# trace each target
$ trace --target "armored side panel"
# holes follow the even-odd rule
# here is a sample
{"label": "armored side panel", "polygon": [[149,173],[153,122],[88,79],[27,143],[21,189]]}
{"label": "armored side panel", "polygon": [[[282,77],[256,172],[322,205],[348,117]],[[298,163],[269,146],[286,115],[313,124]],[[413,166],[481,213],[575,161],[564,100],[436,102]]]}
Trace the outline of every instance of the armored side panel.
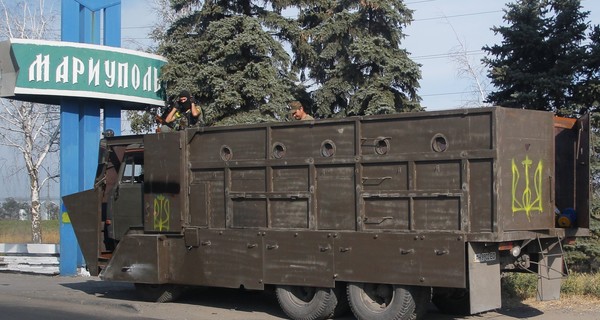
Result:
{"label": "armored side panel", "polygon": [[173,281],[177,283],[235,288],[242,287],[249,289],[264,289],[263,274],[263,256],[262,233],[251,230],[212,230],[204,228],[186,228],[184,233],[185,245],[185,250],[177,254],[173,259],[177,272],[173,273]]}
{"label": "armored side panel", "polygon": [[144,168],[143,199],[144,231],[149,232],[173,232],[180,233],[182,229],[182,220],[187,208],[187,190],[186,173],[184,169],[184,161],[186,146],[183,132],[155,134],[144,136]]}

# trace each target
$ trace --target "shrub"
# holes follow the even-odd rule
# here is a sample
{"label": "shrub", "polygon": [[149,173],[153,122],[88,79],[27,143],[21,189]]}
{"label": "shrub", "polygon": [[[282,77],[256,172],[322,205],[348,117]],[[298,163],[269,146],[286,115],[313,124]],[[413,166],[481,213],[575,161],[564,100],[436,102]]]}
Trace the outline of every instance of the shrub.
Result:
{"label": "shrub", "polygon": [[502,293],[504,297],[509,298],[514,298],[518,299],[523,300],[536,296],[537,288],[537,275],[529,273],[508,273],[503,275],[501,284],[502,288]]}

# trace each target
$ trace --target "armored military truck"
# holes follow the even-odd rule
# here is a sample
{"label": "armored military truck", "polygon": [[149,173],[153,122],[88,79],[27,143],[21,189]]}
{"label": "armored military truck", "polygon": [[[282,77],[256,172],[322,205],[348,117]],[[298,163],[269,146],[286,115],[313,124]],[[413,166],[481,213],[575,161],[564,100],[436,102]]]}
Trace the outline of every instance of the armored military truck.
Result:
{"label": "armored military truck", "polygon": [[132,282],[148,297],[158,301],[172,300],[183,286],[206,286],[256,290],[273,289],[284,312],[292,319],[324,319],[337,316],[350,309],[358,319],[415,319],[423,315],[430,300],[442,311],[453,313],[477,313],[501,307],[500,282],[502,272],[526,272],[538,274],[538,299],[559,299],[561,279],[566,275],[562,246],[590,233],[589,118],[561,119],[547,112],[490,107],[484,108],[221,127],[204,127],[178,132],[104,138],[100,144],[100,157],[94,189],[63,197],[90,273],[106,280]]}

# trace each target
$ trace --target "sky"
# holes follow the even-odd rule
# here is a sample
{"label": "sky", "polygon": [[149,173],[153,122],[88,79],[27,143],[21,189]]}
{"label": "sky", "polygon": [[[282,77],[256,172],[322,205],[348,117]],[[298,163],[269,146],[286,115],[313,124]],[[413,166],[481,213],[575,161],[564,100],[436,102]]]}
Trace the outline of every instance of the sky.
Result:
{"label": "sky", "polygon": [[[484,57],[483,46],[501,43],[501,38],[493,33],[490,28],[504,25],[503,17],[505,4],[514,1],[501,0],[408,0],[404,3],[414,11],[414,22],[403,30],[407,37],[402,41],[402,47],[408,51],[412,59],[421,65],[422,77],[418,93],[422,98],[422,104],[428,111],[469,107],[480,105],[475,84],[475,78],[460,76],[459,71],[462,64],[456,62],[455,53],[460,51],[468,53],[460,56],[467,57],[470,65],[476,69],[481,69],[480,59]],[[147,37],[156,16],[152,7],[153,0],[122,0],[122,48],[136,49],[153,44]],[[28,195],[28,184],[21,171],[17,171],[12,164],[20,161],[19,156],[1,152],[0,157],[0,177],[5,183],[0,184],[0,200],[8,196],[21,197]],[[600,24],[600,0],[581,0],[584,10],[590,11],[589,20],[591,24]],[[478,75],[484,89],[490,90],[489,83],[484,70]],[[58,198],[58,188],[52,185],[45,193]],[[55,8],[60,8],[60,0],[45,0],[54,4]]]}

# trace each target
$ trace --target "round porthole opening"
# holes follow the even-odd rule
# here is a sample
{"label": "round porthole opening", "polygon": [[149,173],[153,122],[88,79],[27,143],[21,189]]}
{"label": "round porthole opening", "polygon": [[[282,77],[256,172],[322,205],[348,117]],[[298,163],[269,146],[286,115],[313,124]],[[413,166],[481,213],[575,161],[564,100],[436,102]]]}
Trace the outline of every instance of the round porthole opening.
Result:
{"label": "round porthole opening", "polygon": [[225,145],[221,147],[220,155],[221,157],[224,161],[228,161],[232,159],[233,155],[233,153],[230,147]]}
{"label": "round porthole opening", "polygon": [[330,140],[326,140],[322,142],[321,147],[321,155],[324,157],[330,157],[334,155],[336,151],[336,147],[334,142]]}
{"label": "round porthole opening", "polygon": [[273,145],[272,155],[273,154],[274,159],[280,159],[284,157],[286,152],[286,149],[284,144],[278,142]]}
{"label": "round porthole opening", "polygon": [[374,143],[375,153],[380,155],[384,155],[388,153],[390,149],[390,142],[389,138],[380,137],[380,138],[375,139]]}
{"label": "round porthole opening", "polygon": [[442,152],[446,151],[448,147],[448,143],[447,140],[445,136],[441,134],[436,134],[432,139],[431,143],[433,151],[438,152]]}

